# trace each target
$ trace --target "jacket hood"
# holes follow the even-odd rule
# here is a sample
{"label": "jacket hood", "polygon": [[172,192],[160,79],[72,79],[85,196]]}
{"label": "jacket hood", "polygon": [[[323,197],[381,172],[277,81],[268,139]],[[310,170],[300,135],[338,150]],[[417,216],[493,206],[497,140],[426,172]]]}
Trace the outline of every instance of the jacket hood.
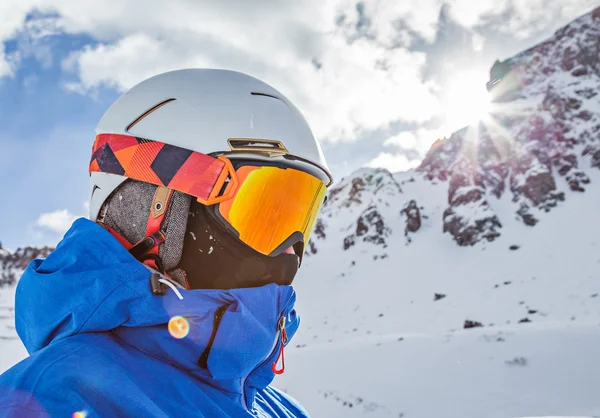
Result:
{"label": "jacket hood", "polygon": [[[152,272],[134,258],[102,227],[86,219],[78,219],[54,251],[44,260],[34,260],[27,268],[17,286],[15,307],[16,329],[28,352],[32,354],[58,341],[78,334],[109,332],[143,352],[181,369],[195,379],[207,380],[229,393],[236,393],[250,405],[255,391],[266,387],[274,377],[271,365],[277,358],[282,339],[278,330],[278,324],[285,316],[288,339],[292,337],[299,325],[299,319],[294,309],[295,293],[291,286],[268,285],[263,287],[226,290],[179,290],[181,298],[168,287],[164,296],[151,293],[150,279]],[[168,321],[177,316],[185,318],[190,330],[184,338],[176,338],[169,333]]]}

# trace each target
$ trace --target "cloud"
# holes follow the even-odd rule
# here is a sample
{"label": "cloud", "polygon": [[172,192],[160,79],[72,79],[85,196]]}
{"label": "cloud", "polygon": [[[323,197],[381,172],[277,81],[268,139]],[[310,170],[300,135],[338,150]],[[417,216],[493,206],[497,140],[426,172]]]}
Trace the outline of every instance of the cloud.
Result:
{"label": "cloud", "polygon": [[3,44],[0,44],[0,77],[12,75],[13,71],[10,64],[7,59],[6,55],[5,54],[5,49]]}
{"label": "cloud", "polygon": [[406,171],[417,167],[420,163],[420,159],[409,159],[405,154],[401,153],[394,154],[386,152],[382,152],[374,159],[370,161],[367,165],[368,167],[379,168],[384,168],[393,173],[395,172]]}
{"label": "cloud", "polygon": [[474,51],[479,52],[483,50],[485,43],[485,38],[482,36],[476,33],[474,33],[472,39],[472,46]]}
{"label": "cloud", "polygon": [[433,42],[436,34],[439,11],[444,1],[440,0],[372,0],[363,2],[339,1],[336,10],[336,23],[344,32],[350,40],[362,35],[370,37],[386,47],[409,43],[403,37],[409,34],[417,35],[428,42]]}
{"label": "cloud", "polygon": [[[166,18],[158,10],[145,21],[153,30],[136,28],[128,19],[112,16],[112,25],[122,25],[118,30],[124,34],[116,41],[87,47],[73,54],[64,62],[63,67],[74,71],[79,79],[78,85],[68,85],[72,91],[91,91],[103,84],[124,91],[143,79],[158,73],[183,67],[221,67],[245,72],[263,79],[282,91],[302,110],[318,137],[334,141],[355,139],[359,134],[388,126],[392,121],[421,122],[428,121],[440,106],[429,85],[421,79],[421,72],[425,64],[425,54],[404,49],[388,49],[375,40],[358,36],[350,44],[343,29],[331,24],[331,31],[326,34],[311,22],[305,22],[306,10],[292,22],[284,20],[285,27],[275,20],[248,27],[247,17],[237,21],[236,14],[221,16],[217,23],[207,21],[206,15],[211,15],[211,6],[206,10],[191,6],[187,9],[170,11]],[[184,25],[191,16],[196,16],[195,24]],[[293,12],[288,9],[283,16]]]}
{"label": "cloud", "polygon": [[438,139],[444,137],[442,130],[436,129],[419,128],[409,131],[403,131],[385,140],[383,144],[386,147],[391,147],[399,149],[405,152],[415,151],[417,155],[417,158],[423,158],[429,150],[432,144]]}
{"label": "cloud", "polygon": [[387,139],[384,143],[385,146],[396,146],[400,148],[407,149],[413,149],[417,147],[418,141],[414,132],[405,131]]}
{"label": "cloud", "polygon": [[455,0],[452,4],[452,16],[458,22],[468,27],[478,27],[492,22],[498,31],[517,39],[523,39],[547,31],[549,27],[556,29],[574,19],[598,6],[597,0],[504,0],[500,1],[494,0],[482,0],[475,2],[468,0]]}
{"label": "cloud", "polygon": [[17,68],[22,57],[22,51],[18,51],[7,54],[5,48],[4,42],[11,39],[18,37],[19,33],[30,32],[33,36],[38,35],[37,39],[49,35],[48,31],[52,24],[48,21],[37,23],[33,21],[26,21],[27,15],[36,10],[41,11],[47,10],[43,0],[11,0],[0,2],[0,78],[4,76],[13,76]]}
{"label": "cloud", "polygon": [[49,41],[52,37],[62,33],[60,17],[54,14],[36,12],[29,15],[31,17],[26,20],[22,27],[16,31],[15,38],[17,45],[17,51],[12,55],[13,60],[21,60],[26,58],[33,57],[42,64],[43,69],[49,69],[53,64],[54,58],[52,49],[52,45]]}
{"label": "cloud", "polygon": [[[188,67],[219,67],[242,71],[263,79],[286,94],[303,112],[318,137],[333,142],[354,140],[374,131],[385,129],[396,123],[427,125],[444,111],[439,95],[439,86],[424,77],[427,54],[413,45],[434,43],[441,26],[440,14],[444,5],[450,18],[473,33],[472,44],[467,47],[479,51],[487,45],[481,28],[488,25],[497,32],[521,38],[557,27],[591,8],[596,0],[444,0],[326,0],[305,0],[301,2],[217,0],[199,2],[191,0],[105,0],[101,2],[82,2],[74,0],[6,0],[0,6],[0,76],[13,74],[21,56],[29,54],[48,66],[52,64],[51,49],[42,40],[58,33],[88,35],[95,41],[73,52],[63,63],[63,69],[75,77],[63,84],[69,90],[92,95],[99,87],[107,86],[122,92],[151,75],[174,69]],[[5,54],[3,40],[21,38],[19,51],[11,56]]]}
{"label": "cloud", "polygon": [[[205,67],[214,66],[214,62],[201,52],[207,45],[197,39],[199,45],[194,45],[195,40],[189,39],[186,45],[172,45],[168,42],[144,33],[137,33],[126,37],[113,44],[101,44],[94,47],[86,46],[83,50],[72,53],[63,63],[63,69],[77,71],[81,91],[91,90],[101,85],[112,87],[120,91],[124,91],[146,78],[156,74],[174,69],[188,67]],[[122,70],[115,72],[115,65],[121,66]],[[200,52],[193,53],[194,47],[199,47]]]}
{"label": "cloud", "polygon": [[36,222],[36,225],[58,234],[63,234],[70,228],[72,224],[78,217],[69,212],[66,208],[62,210],[57,210],[53,212],[47,213],[40,215]]}
{"label": "cloud", "polygon": [[[85,47],[67,60],[80,81],[69,86],[72,90],[87,92],[103,85],[124,91],[143,79],[160,72],[187,67],[221,67],[245,72],[263,79],[282,91],[302,110],[318,137],[332,141],[355,140],[363,133],[385,128],[394,123],[426,123],[444,111],[432,82],[422,79],[427,55],[409,48],[415,39],[432,43],[438,30],[440,11],[446,0],[374,0],[370,1],[330,0],[307,0],[300,2],[255,1],[251,6],[240,0],[197,2],[182,0],[167,3],[156,0],[113,1],[84,6],[73,1],[62,0],[55,3],[61,26],[66,32],[90,34],[102,42],[98,45]],[[477,31],[478,27],[492,21],[498,23],[497,30],[505,33],[511,31],[523,36],[552,26],[558,15],[562,23],[584,11],[581,0],[535,0],[537,7],[523,0],[452,0],[449,13],[453,20],[474,31],[473,47],[480,50],[486,41]]]}

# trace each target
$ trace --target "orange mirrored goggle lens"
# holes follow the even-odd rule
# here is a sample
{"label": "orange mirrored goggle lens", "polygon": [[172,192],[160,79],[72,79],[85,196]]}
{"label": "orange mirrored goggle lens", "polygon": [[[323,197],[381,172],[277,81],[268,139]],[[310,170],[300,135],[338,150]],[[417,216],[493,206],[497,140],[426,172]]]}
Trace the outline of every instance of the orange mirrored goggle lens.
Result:
{"label": "orange mirrored goggle lens", "polygon": [[306,246],[326,193],[326,185],[319,179],[307,173],[289,168],[285,169],[271,166],[251,166],[247,165],[237,168],[238,188],[232,198],[220,203],[217,211],[226,222],[237,231],[240,240],[262,254],[272,255],[275,250],[279,253],[286,249],[281,246],[289,247],[297,242],[285,242],[289,240],[295,241],[298,233],[302,234],[303,241]]}

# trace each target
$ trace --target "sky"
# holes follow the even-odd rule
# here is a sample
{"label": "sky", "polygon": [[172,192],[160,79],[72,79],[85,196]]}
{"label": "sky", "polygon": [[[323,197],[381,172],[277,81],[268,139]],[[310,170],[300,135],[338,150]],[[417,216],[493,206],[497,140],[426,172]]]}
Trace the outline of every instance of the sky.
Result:
{"label": "sky", "polygon": [[489,69],[496,59],[505,59],[547,38],[557,29],[600,4],[600,0],[382,0],[360,1],[334,0],[200,0],[98,0],[90,3],[76,0],[2,0],[0,8],[0,202],[0,242],[8,249],[29,245],[55,245],[75,218],[85,216],[89,190],[87,170],[97,122],[113,101],[138,82],[161,72],[183,68],[227,68],[256,76],[281,91],[302,111],[323,147],[334,176],[339,179],[362,166],[383,167],[396,172],[416,167],[435,140],[472,122],[486,101],[485,83],[489,78]]}

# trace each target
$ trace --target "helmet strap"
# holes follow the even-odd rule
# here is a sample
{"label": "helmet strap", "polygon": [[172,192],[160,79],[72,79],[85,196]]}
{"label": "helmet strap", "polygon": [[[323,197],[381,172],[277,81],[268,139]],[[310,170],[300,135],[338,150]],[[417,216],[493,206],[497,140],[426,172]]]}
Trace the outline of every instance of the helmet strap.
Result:
{"label": "helmet strap", "polygon": [[98,220],[97,223],[105,229],[116,239],[117,239],[120,244],[128,250],[130,250],[131,249],[133,245],[122,235],[114,229],[103,222],[102,222]]}
{"label": "helmet strap", "polygon": [[159,255],[159,246],[164,243],[166,238],[165,233],[161,230],[161,226],[165,217],[173,195],[173,190],[163,186],[159,186],[156,190],[150,208],[150,212],[147,223],[146,233],[146,237],[134,245],[128,250],[134,257],[143,263],[163,273],[165,273],[162,267],[163,263]]}
{"label": "helmet strap", "polygon": [[104,223],[98,222],[112,235],[129,251],[131,255],[144,264],[165,274],[162,261],[159,255],[159,246],[165,242],[166,238],[165,233],[160,229],[166,215],[173,196],[173,190],[160,185],[156,190],[150,208],[150,212],[147,223],[146,232],[146,237],[134,244],[132,244],[118,232]]}

